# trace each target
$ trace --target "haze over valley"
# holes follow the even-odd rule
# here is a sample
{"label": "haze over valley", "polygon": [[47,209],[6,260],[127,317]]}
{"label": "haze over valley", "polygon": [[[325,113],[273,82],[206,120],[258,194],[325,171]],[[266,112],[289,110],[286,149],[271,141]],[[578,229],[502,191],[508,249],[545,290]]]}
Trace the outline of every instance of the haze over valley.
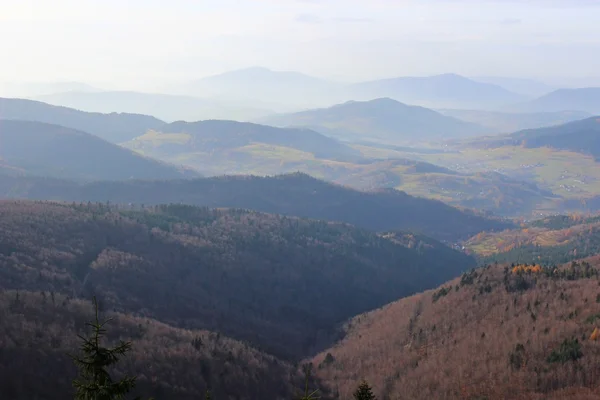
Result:
{"label": "haze over valley", "polygon": [[3,62],[0,66],[0,398],[9,400],[120,399],[312,400],[459,399],[592,399],[600,397],[600,89],[598,70],[600,2],[592,1],[361,1],[315,0],[167,2],[27,1],[0,5]]}

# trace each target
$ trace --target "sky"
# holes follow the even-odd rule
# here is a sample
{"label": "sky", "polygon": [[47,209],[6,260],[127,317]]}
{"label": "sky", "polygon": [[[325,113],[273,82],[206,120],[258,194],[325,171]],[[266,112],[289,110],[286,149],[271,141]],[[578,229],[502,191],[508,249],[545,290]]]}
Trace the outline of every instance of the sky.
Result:
{"label": "sky", "polygon": [[81,81],[116,88],[150,88],[160,83],[185,81],[244,67],[263,66],[277,70],[293,70],[317,76],[350,81],[409,75],[420,76],[451,72],[469,76],[502,76],[537,78],[541,80],[581,79],[600,75],[600,0],[233,0],[0,0],[0,49],[2,56],[0,67],[0,81]]}

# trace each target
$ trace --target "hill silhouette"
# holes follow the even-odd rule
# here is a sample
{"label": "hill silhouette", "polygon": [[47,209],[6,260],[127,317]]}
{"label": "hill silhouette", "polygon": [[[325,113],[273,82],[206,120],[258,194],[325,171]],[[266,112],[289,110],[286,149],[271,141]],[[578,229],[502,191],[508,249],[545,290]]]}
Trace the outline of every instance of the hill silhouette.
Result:
{"label": "hill silhouette", "polygon": [[46,179],[28,179],[0,176],[0,197],[12,197],[44,200],[87,201],[142,204],[180,203],[214,207],[226,207],[250,209],[265,212],[335,221],[341,221],[375,231],[403,230],[421,233],[439,240],[454,241],[470,237],[480,232],[507,228],[513,226],[509,223],[491,219],[449,206],[439,201],[415,197],[392,189],[370,192],[359,191],[325,182],[303,174],[291,174],[271,177],[230,176],[185,180],[157,181],[99,182],[79,185],[69,182]]}
{"label": "hill silhouette", "polygon": [[356,158],[360,156],[359,152],[336,140],[307,129],[284,129],[258,124],[219,120],[209,120],[196,122],[185,122],[181,121],[168,124],[124,144],[126,147],[161,158],[186,158],[186,156],[198,158],[200,152],[212,157],[221,157],[234,162],[236,158],[234,150],[241,147],[259,144],[274,145],[314,154],[315,157],[335,159]]}
{"label": "hill silhouette", "polygon": [[436,139],[445,139],[470,136],[486,133],[490,131],[478,125],[442,115],[432,110],[416,106],[410,106],[388,98],[380,98],[364,102],[352,101],[322,109],[309,110],[291,114],[277,115],[260,120],[266,123],[278,126],[302,126],[317,130],[325,134],[338,136],[345,139],[364,140],[376,138],[382,140],[395,142],[412,141],[422,141]]}
{"label": "hill silhouette", "polygon": [[389,97],[402,102],[433,108],[455,108],[478,109],[488,109],[510,104],[524,100],[524,96],[511,92],[497,85],[475,81],[455,74],[444,74],[428,77],[401,77],[358,83],[350,87],[351,93],[355,94],[354,99],[366,99],[380,97]]}
{"label": "hill silhouette", "polygon": [[487,77],[473,77],[472,79],[476,81],[493,84],[504,88],[512,92],[527,96],[535,97],[544,95],[556,89],[556,88],[540,81],[524,78],[485,76]]}
{"label": "hill silhouette", "polygon": [[599,394],[600,367],[596,361],[600,354],[594,333],[599,319],[597,306],[598,290],[598,268],[585,262],[557,269],[543,269],[538,266],[487,266],[465,274],[433,290],[399,300],[377,310],[356,317],[347,324],[347,336],[333,347],[325,351],[313,360],[318,375],[343,398],[348,398],[356,386],[353,381],[358,377],[371,383],[378,398],[419,399],[443,398],[452,399],[476,398],[553,399],[575,398],[588,399]]}
{"label": "hill silhouette", "polygon": [[509,107],[511,109],[520,112],[553,112],[571,110],[581,111],[596,115],[600,114],[600,88],[592,87],[587,88],[559,89],[531,101],[519,104]]}
{"label": "hill silhouette", "polygon": [[174,166],[144,157],[131,151],[105,141],[91,134],[59,126],[37,122],[8,120],[0,120],[0,161],[3,171],[19,175],[28,175],[49,176],[80,180],[121,180],[134,178],[141,179],[170,179],[197,176],[196,173],[179,169]]}
{"label": "hill silhouette", "polygon": [[527,148],[549,147],[557,149],[568,150],[593,155],[596,159],[600,158],[600,117],[592,117],[582,120],[574,121],[561,125],[543,128],[523,130],[504,137],[492,140],[490,143],[497,146],[508,145],[520,145]]}
{"label": "hill silhouette", "polygon": [[318,104],[329,104],[332,99],[337,98],[341,85],[297,72],[291,71],[277,71],[262,67],[249,67],[207,77],[173,87],[171,91],[188,95],[213,97],[225,100],[235,100],[247,104],[258,103],[268,105],[270,109],[278,110],[293,107],[306,106]]}
{"label": "hill silhouette", "polygon": [[438,111],[442,114],[469,122],[475,123],[493,130],[495,133],[508,133],[526,129],[534,129],[544,127],[559,125],[573,121],[584,119],[591,116],[589,113],[578,111],[537,112],[533,113],[514,113],[490,111],[478,110],[470,110],[444,109]]}
{"label": "hill silhouette", "polygon": [[22,99],[0,98],[0,119],[32,121],[58,125],[90,133],[108,141],[115,143],[126,141],[144,133],[149,129],[155,129],[165,124],[162,120],[147,115],[117,113],[103,114],[95,112],[86,112],[64,107],[56,106],[37,101]]}
{"label": "hill silhouette", "polygon": [[474,259],[429,239],[414,240],[412,245],[345,224],[302,219],[233,209],[211,209],[181,205],[156,206],[149,209],[115,207],[85,203],[61,204],[5,201],[0,203],[0,284],[3,289],[36,291],[45,290],[86,298],[94,294],[111,310],[150,317],[175,326],[218,331],[227,336],[249,342],[278,356],[297,359],[329,344],[340,323],[358,313],[375,308],[400,297],[434,286],[474,265]]}
{"label": "hill silhouette", "polygon": [[224,101],[215,99],[154,93],[148,93],[125,91],[81,92],[69,91],[71,92],[56,93],[37,97],[39,100],[53,104],[87,111],[108,113],[117,112],[125,112],[152,115],[168,122],[182,120],[194,121],[208,119],[224,119],[249,120],[270,114],[272,111],[248,104],[232,101]]}

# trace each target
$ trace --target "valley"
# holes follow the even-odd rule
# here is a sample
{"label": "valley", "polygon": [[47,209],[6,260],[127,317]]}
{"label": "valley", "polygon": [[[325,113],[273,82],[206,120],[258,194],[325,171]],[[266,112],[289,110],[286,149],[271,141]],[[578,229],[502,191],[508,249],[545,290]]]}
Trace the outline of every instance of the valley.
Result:
{"label": "valley", "polygon": [[600,398],[600,82],[597,69],[600,4],[594,1],[402,1],[256,1],[244,0],[89,2],[0,2],[3,62],[0,66],[0,400],[590,400]]}

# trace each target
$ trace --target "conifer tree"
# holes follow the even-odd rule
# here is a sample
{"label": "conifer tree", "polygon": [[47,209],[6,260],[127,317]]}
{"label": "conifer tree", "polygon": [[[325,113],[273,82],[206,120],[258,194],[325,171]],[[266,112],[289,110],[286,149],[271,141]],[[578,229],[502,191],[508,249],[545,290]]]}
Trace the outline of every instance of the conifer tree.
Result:
{"label": "conifer tree", "polygon": [[372,389],[366,381],[363,381],[356,390],[353,395],[354,399],[357,400],[376,400],[376,398],[372,391]]}
{"label": "conifer tree", "polygon": [[317,397],[318,391],[319,390],[315,390],[311,392],[309,390],[309,384],[312,366],[312,364],[308,363],[303,366],[303,368],[305,376],[305,386],[304,393],[300,398],[299,400],[317,400],[321,398]]}
{"label": "conifer tree", "polygon": [[98,303],[94,296],[93,301],[95,312],[95,321],[86,323],[92,331],[88,337],[78,335],[82,342],[80,349],[82,356],[71,356],[79,371],[80,377],[72,382],[76,390],[75,400],[119,400],[124,399],[127,393],[134,388],[136,378],[127,376],[120,380],[114,382],[107,369],[117,363],[121,357],[131,349],[131,343],[122,341],[116,347],[110,348],[101,346],[100,340],[106,333],[105,326],[111,319],[100,322],[98,315]]}

